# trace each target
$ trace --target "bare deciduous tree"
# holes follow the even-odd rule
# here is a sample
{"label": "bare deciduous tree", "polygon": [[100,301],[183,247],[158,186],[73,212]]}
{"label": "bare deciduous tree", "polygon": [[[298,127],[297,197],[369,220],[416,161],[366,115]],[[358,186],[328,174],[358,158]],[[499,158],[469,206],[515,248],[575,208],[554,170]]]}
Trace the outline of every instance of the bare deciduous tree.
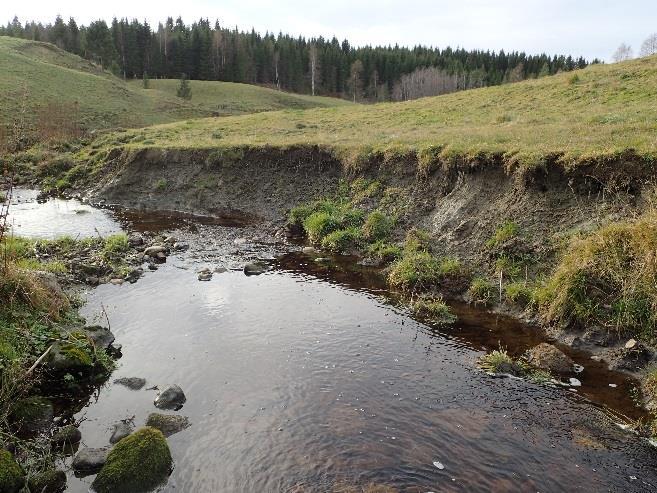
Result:
{"label": "bare deciduous tree", "polygon": [[362,98],[362,94],[363,84],[362,77],[364,70],[363,64],[361,60],[357,60],[352,63],[350,71],[349,86],[352,93],[353,101],[356,102]]}
{"label": "bare deciduous tree", "polygon": [[612,57],[615,62],[620,62],[631,59],[633,55],[632,47],[622,42],[621,44],[614,53]]}
{"label": "bare deciduous tree", "polygon": [[314,43],[310,45],[309,52],[309,63],[311,82],[311,92],[312,96],[315,96],[316,82],[319,67],[317,49],[316,45]]}
{"label": "bare deciduous tree", "polygon": [[641,47],[640,54],[643,57],[652,55],[657,53],[657,33],[653,33],[643,42]]}

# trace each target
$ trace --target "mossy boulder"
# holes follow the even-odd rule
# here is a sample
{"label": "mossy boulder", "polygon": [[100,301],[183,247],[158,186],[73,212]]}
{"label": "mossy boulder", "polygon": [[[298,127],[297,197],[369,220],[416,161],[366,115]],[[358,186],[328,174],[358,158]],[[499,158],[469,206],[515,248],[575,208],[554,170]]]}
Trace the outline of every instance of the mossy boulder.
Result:
{"label": "mossy boulder", "polygon": [[5,450],[0,449],[0,492],[5,493],[15,493],[21,490],[25,482],[24,472],[14,459],[11,453]]}
{"label": "mossy boulder", "polygon": [[56,447],[60,447],[68,445],[73,445],[79,443],[81,439],[81,433],[78,428],[73,425],[66,425],[55,432],[51,439],[52,445]]}
{"label": "mossy boulder", "polygon": [[129,491],[135,493],[151,491],[165,482],[170,474],[172,466],[172,457],[164,435],[159,430],[149,427],[144,427],[118,442],[109,454],[106,462],[94,481],[92,487],[98,493],[108,493],[120,491]]}
{"label": "mossy boulder", "polygon": [[19,433],[29,435],[38,433],[46,429],[51,425],[54,415],[54,409],[52,404],[47,398],[36,396],[32,396],[24,399],[20,399],[12,405],[10,415],[10,420],[12,424]]}
{"label": "mossy boulder", "polygon": [[94,363],[94,359],[89,346],[85,344],[62,342],[58,342],[53,345],[47,361],[50,368],[57,371],[72,371],[89,369],[93,367]]}
{"label": "mossy boulder", "polygon": [[67,481],[65,472],[60,470],[51,469],[40,473],[30,478],[28,482],[30,492],[47,493],[60,493],[65,490]]}

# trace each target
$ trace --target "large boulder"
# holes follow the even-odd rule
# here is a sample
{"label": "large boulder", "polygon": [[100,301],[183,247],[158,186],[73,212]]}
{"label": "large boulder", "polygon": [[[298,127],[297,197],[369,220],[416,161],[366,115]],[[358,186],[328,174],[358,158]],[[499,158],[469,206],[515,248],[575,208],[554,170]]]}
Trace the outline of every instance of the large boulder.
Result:
{"label": "large boulder", "polygon": [[190,426],[189,420],[186,416],[161,414],[157,413],[152,413],[147,417],[146,426],[158,429],[167,437],[168,437],[185,429]]}
{"label": "large boulder", "polygon": [[164,435],[158,430],[146,426],[118,442],[108,455],[107,460],[91,486],[98,493],[113,493],[121,491],[136,493],[151,491],[166,482],[172,468],[172,457]]}
{"label": "large boulder", "polygon": [[72,462],[72,467],[77,473],[88,474],[93,474],[99,471],[106,462],[109,452],[109,448],[102,447],[104,448],[85,448],[79,451]]}
{"label": "large boulder", "polygon": [[530,364],[540,369],[557,373],[567,373],[572,371],[574,366],[574,361],[564,353],[553,345],[546,343],[541,343],[528,351],[527,355],[527,359]]}
{"label": "large boulder", "polygon": [[25,481],[25,476],[23,470],[16,462],[10,452],[0,449],[0,492],[7,493],[18,493],[23,488]]}
{"label": "large boulder", "polygon": [[161,390],[154,401],[154,405],[160,409],[177,410],[183,407],[183,405],[186,401],[186,397],[182,389],[177,385],[171,385]]}

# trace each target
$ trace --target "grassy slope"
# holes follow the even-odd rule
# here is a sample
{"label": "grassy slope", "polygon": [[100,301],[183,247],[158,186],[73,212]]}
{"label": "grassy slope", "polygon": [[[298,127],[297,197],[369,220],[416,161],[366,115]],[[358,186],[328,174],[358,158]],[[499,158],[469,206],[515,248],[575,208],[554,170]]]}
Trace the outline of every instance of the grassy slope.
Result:
{"label": "grassy slope", "polygon": [[152,81],[152,89],[144,90],[139,80],[127,84],[87,61],[58,49],[50,44],[5,37],[0,37],[0,123],[7,123],[22,103],[25,90],[29,96],[27,100],[28,109],[33,111],[50,102],[78,102],[81,122],[88,128],[133,127],[165,123],[187,118],[198,118],[217,114],[240,114],[255,111],[266,111],[284,108],[307,108],[317,106],[345,105],[344,101],[328,98],[312,98],[279,92],[268,89],[238,84],[191,81],[193,96],[192,102],[183,101],[175,96],[176,81]]}
{"label": "grassy slope", "polygon": [[[474,90],[409,102],[281,112],[217,119],[209,119],[153,127],[121,138],[122,142],[148,141],[149,145],[167,147],[210,147],[244,145],[269,145],[320,144],[342,149],[383,149],[397,147],[418,150],[428,146],[442,146],[446,154],[475,155],[483,152],[506,153],[518,161],[533,164],[546,155],[563,152],[567,161],[614,154],[631,148],[648,159],[657,155],[657,56],[618,64],[593,66],[580,71],[508,85]],[[110,136],[106,143],[113,144]]]}
{"label": "grassy slope", "polygon": [[[189,104],[200,111],[209,110],[216,112],[222,115],[235,115],[287,109],[307,109],[317,107],[347,106],[351,103],[335,98],[306,96],[282,92],[267,88],[246,84],[210,81],[191,81],[192,99]],[[171,79],[149,80],[149,91],[155,91],[174,97],[180,81]],[[142,80],[130,81],[130,86],[139,90],[142,86]]]}

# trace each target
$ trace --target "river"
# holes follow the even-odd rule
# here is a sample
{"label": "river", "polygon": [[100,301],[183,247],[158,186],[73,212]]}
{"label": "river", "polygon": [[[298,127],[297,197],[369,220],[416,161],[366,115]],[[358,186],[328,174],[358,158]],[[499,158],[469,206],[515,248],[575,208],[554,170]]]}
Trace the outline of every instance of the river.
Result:
{"label": "river", "polygon": [[[131,417],[139,427],[154,409],[155,390],[133,391],[111,382],[119,377],[144,377],[149,387],[175,383],[183,387],[188,401],[178,413],[189,417],[192,426],[168,439],[176,466],[163,491],[198,492],[466,492],[647,491],[657,488],[657,450],[646,441],[620,428],[621,416],[640,417],[630,397],[633,381],[580,353],[568,352],[583,367],[578,388],[553,388],[511,378],[493,378],[478,370],[476,360],[487,351],[503,345],[516,355],[543,340],[539,334],[518,322],[466,306],[454,305],[459,321],[451,327],[434,327],[412,317],[385,286],[378,272],[359,266],[350,258],[333,257],[329,263],[318,263],[293,244],[252,241],[254,226],[211,224],[191,219],[96,209],[72,200],[53,199],[39,204],[33,191],[18,189],[10,216],[16,234],[34,237],[102,235],[122,230],[163,230],[190,243],[190,251],[173,255],[156,272],[147,272],[136,284],[103,285],[87,292],[82,312],[89,322],[109,324],[124,352],[111,379],[73,411],[87,447],[107,446],[113,423]],[[260,276],[247,276],[238,268],[253,257],[267,260],[271,270]],[[69,472],[68,492],[87,492],[94,477],[78,478]],[[199,282],[196,272],[204,266],[227,268],[207,282]]]}

